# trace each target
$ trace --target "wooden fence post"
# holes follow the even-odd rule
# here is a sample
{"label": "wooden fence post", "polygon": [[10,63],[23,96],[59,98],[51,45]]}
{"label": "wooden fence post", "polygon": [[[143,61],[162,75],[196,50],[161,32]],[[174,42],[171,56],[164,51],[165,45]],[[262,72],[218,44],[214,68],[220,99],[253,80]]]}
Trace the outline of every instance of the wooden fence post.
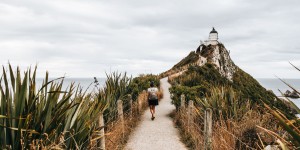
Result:
{"label": "wooden fence post", "polygon": [[140,101],[140,96],[138,96],[137,99],[136,103],[137,105],[136,109],[137,107],[137,113],[140,114],[140,105],[141,101],[140,103],[141,99]]}
{"label": "wooden fence post", "polygon": [[183,93],[181,96],[181,103],[180,108],[183,109],[185,108],[185,95]]}
{"label": "wooden fence post", "polygon": [[144,94],[144,97],[142,103],[142,107],[145,103],[146,101],[147,103],[147,97],[148,99],[147,92],[146,90],[143,90]]}
{"label": "wooden fence post", "polygon": [[142,113],[143,105],[143,104],[145,100],[147,95],[146,96],[146,92],[144,89],[142,92],[143,97],[139,97],[138,100],[138,112],[141,113]]}
{"label": "wooden fence post", "polygon": [[129,100],[130,114],[130,119],[132,119],[133,115],[133,102],[132,97],[133,96],[129,95]]}
{"label": "wooden fence post", "polygon": [[99,136],[101,137],[97,142],[97,147],[101,149],[101,150],[105,150],[105,135],[104,126],[104,122],[103,113],[101,113],[99,119],[99,123],[98,123],[100,128],[101,128]]}
{"label": "wooden fence post", "polygon": [[122,130],[122,135],[124,139],[125,136],[125,126],[124,122],[123,109],[123,101],[122,100],[118,100],[117,102],[118,112],[118,116],[121,122]]}
{"label": "wooden fence post", "polygon": [[205,112],[204,123],[205,121],[204,128],[204,137],[205,135],[204,142],[204,149],[207,150],[211,150],[212,148],[211,149],[212,137],[212,110],[209,108],[207,108]]}
{"label": "wooden fence post", "polygon": [[194,114],[193,113],[194,105],[192,100],[189,100],[188,111],[188,130],[190,133],[190,130],[193,124],[193,116]]}
{"label": "wooden fence post", "polygon": [[205,109],[204,114],[204,118],[203,116],[204,120],[204,133],[203,131],[204,135],[204,150],[206,150],[206,144],[207,130],[207,112]]}

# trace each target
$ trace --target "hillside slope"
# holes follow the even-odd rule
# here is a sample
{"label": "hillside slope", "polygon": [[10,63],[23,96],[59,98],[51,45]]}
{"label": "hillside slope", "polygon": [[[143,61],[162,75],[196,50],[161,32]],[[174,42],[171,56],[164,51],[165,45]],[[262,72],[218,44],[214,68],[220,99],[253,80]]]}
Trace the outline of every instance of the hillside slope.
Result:
{"label": "hillside slope", "polygon": [[[208,110],[211,110],[212,114],[213,137],[211,145],[213,149],[261,149],[267,145],[275,143],[277,138],[268,134],[263,128],[278,133],[279,137],[285,136],[282,131],[282,128],[278,127],[278,122],[271,114],[265,103],[275,110],[279,109],[288,119],[295,119],[294,112],[281,100],[276,97],[272,92],[268,91],[263,87],[250,75],[237,66],[231,59],[228,51],[223,44],[218,41],[218,34],[213,28],[208,39],[200,44],[196,50],[191,52],[178,63],[169,70],[161,74],[161,76],[168,76],[172,87],[169,89],[172,95],[172,102],[176,107],[180,111],[176,111],[174,120],[183,132],[182,138],[188,140],[187,144],[193,149],[199,149],[203,147],[203,143],[199,142],[205,138],[205,134],[200,130],[189,131],[192,129],[205,129],[204,123]],[[186,125],[186,113],[185,109],[187,104],[192,104],[196,111],[193,127]],[[181,98],[185,99],[185,103],[182,103]]]}
{"label": "hillside slope", "polygon": [[239,96],[244,100],[251,100],[251,104],[257,104],[262,105],[262,101],[263,102],[281,109],[286,110],[286,114],[290,112],[290,110],[281,100],[277,99],[273,93],[268,91],[263,87],[252,76],[245,72],[237,66],[234,63],[231,59],[228,51],[223,44],[220,43],[216,45],[200,45],[196,50],[192,52],[169,70],[161,74],[163,76],[167,76],[171,74],[185,69],[186,71],[178,77],[174,78],[171,82],[173,86],[171,90],[175,96],[173,102],[177,107],[179,103],[179,98],[181,94],[186,94],[187,99],[194,99],[197,97],[202,98],[210,94],[210,89],[215,87],[222,86],[228,86],[232,87]]}

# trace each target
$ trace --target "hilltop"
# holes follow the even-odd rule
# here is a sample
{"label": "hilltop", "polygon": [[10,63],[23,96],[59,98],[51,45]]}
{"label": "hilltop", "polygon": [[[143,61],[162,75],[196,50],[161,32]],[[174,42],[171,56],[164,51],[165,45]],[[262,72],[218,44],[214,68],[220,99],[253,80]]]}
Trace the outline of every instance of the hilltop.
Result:
{"label": "hilltop", "polygon": [[[203,143],[199,142],[204,140],[206,136],[201,130],[196,130],[207,128],[204,124],[207,113],[208,109],[212,111],[212,127],[213,133],[211,145],[212,149],[260,149],[266,145],[276,143],[274,135],[270,136],[263,128],[280,134],[282,129],[277,127],[278,121],[270,113],[269,107],[278,109],[288,118],[294,118],[293,111],[271,92],[262,87],[257,80],[237,66],[231,58],[229,52],[224,45],[218,41],[218,32],[213,28],[209,35],[209,40],[200,43],[195,50],[190,52],[189,54],[167,71],[161,74],[162,78],[168,76],[170,82],[172,86],[169,90],[172,96],[172,102],[176,107],[176,111],[174,116],[174,120],[181,131],[181,134],[187,146],[193,149],[199,149],[203,147]],[[194,107],[196,111],[194,123],[192,128],[186,124],[189,113],[185,109],[189,103],[189,108]]]}
{"label": "hilltop", "polygon": [[[272,92],[268,91],[255,79],[236,65],[231,58],[229,52],[224,45],[218,41],[218,34],[214,27],[209,36],[209,40],[203,42],[201,41],[200,45],[193,51],[192,51],[178,63],[174,65],[171,69],[161,74],[161,76],[168,76],[172,75],[173,93],[175,89],[182,92],[177,93],[179,96],[184,90],[186,95],[190,95],[190,98],[203,97],[209,94],[211,88],[219,86],[228,86],[232,87],[239,96],[243,99],[250,99],[253,105],[255,103],[261,104],[262,101],[272,106],[276,106],[278,108],[283,108],[288,113],[290,112],[284,103],[275,96]],[[174,100],[175,105],[177,100]]]}

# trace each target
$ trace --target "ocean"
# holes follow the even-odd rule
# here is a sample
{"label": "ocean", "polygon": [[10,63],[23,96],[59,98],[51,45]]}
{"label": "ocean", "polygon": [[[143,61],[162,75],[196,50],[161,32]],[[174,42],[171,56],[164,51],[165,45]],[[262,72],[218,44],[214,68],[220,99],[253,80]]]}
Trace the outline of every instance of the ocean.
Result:
{"label": "ocean", "polygon": [[[284,92],[287,90],[293,91],[291,89],[281,81],[279,79],[269,78],[257,78],[256,80],[265,88],[268,90],[272,90],[276,96],[281,96],[280,91],[279,93],[278,89]],[[94,78],[66,78],[64,79],[63,90],[64,90],[73,82],[75,82],[75,86],[79,84],[84,90],[89,87],[88,91],[90,92],[96,89],[95,88]],[[299,88],[300,90],[300,79],[284,79],[284,81],[285,81],[298,90]],[[99,84],[98,87],[103,87],[104,83],[105,85],[106,78],[97,78]],[[300,99],[290,99],[299,107],[300,107]],[[37,81],[37,86],[40,87],[41,87],[43,79],[42,78],[38,78]],[[88,86],[91,85],[90,87]]]}
{"label": "ocean", "polygon": [[[288,90],[293,91],[292,89],[288,87],[288,86],[278,79],[262,78],[257,78],[256,80],[265,88],[268,90],[272,90],[276,96],[282,96],[280,92],[277,90],[279,90],[284,93]],[[300,79],[282,79],[286,82],[293,87],[299,91],[300,87]],[[294,102],[300,109],[300,99],[294,99],[290,98],[291,101]]]}
{"label": "ocean", "polygon": [[[62,90],[66,90],[74,81],[75,85],[79,85],[83,90],[86,90],[90,92],[96,89],[96,84],[94,78],[65,78],[64,81],[62,88]],[[97,86],[98,87],[100,88],[104,86],[106,79],[107,78],[97,78],[98,83]],[[37,87],[38,89],[42,87],[42,84],[44,79],[42,78],[37,78],[36,83],[37,83]],[[56,78],[52,78],[47,80],[49,80],[49,81],[54,79]],[[61,80],[56,80],[59,81]]]}

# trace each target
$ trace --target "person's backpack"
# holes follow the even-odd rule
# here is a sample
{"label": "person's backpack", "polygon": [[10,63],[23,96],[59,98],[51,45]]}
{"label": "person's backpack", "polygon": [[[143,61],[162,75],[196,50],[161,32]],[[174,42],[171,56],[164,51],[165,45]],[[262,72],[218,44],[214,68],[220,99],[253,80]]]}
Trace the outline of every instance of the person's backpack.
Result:
{"label": "person's backpack", "polygon": [[151,89],[148,93],[149,94],[148,98],[150,99],[148,100],[153,100],[158,99],[158,97],[156,91]]}

